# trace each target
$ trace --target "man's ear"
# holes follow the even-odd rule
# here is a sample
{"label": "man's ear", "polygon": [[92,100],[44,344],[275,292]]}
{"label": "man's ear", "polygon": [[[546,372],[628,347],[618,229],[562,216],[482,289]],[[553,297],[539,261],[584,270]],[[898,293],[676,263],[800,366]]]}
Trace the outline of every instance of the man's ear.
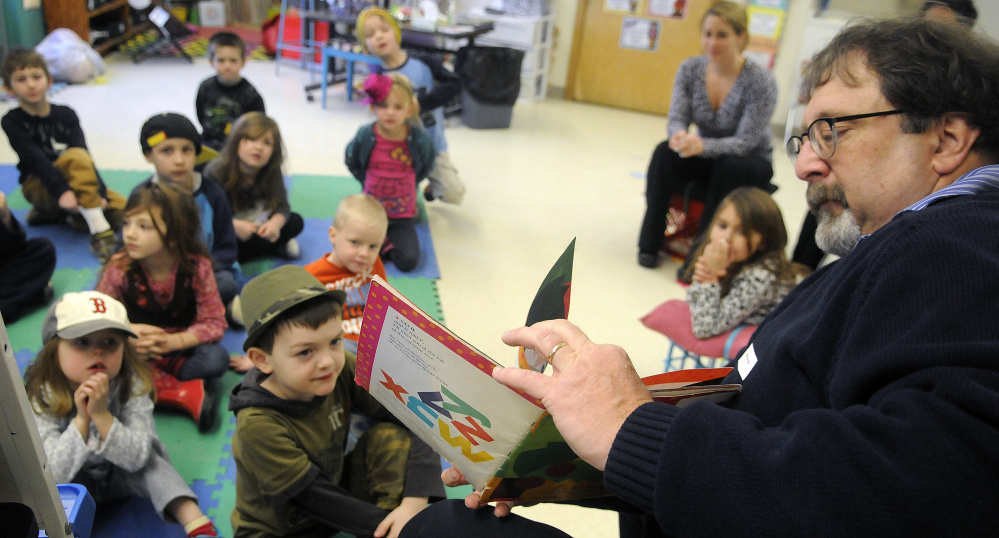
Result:
{"label": "man's ear", "polygon": [[259,348],[252,347],[247,350],[247,356],[258,370],[265,374],[271,374],[273,370],[269,360],[269,355]]}
{"label": "man's ear", "polygon": [[149,163],[153,163],[153,161],[151,157],[151,152],[146,152],[148,153],[144,153],[144,157]]}
{"label": "man's ear", "polygon": [[973,145],[980,135],[980,129],[970,124],[966,115],[957,113],[949,113],[944,116],[936,126],[932,128],[938,136],[937,145],[935,149],[932,161],[934,169],[939,175],[946,175],[952,173],[966,161]]}

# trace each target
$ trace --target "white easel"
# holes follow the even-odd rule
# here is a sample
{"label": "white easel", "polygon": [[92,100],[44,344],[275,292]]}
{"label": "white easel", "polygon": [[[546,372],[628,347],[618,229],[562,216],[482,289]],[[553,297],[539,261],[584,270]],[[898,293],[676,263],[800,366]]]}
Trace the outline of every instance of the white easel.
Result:
{"label": "white easel", "polygon": [[0,367],[0,451],[0,502],[18,502],[26,505],[33,510],[40,528],[45,530],[48,537],[73,537],[72,527],[68,520],[55,481],[45,457],[41,440],[39,436],[9,340],[5,325],[0,318],[0,344],[3,354],[3,363]]}

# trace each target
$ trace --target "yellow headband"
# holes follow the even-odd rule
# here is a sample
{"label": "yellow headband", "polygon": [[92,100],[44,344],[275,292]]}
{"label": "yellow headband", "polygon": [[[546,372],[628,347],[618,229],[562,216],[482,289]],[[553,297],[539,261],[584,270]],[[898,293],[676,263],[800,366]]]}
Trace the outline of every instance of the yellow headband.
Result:
{"label": "yellow headband", "polygon": [[379,16],[386,20],[393,31],[395,35],[397,43],[401,45],[401,32],[397,20],[386,10],[376,7],[367,7],[358,15],[355,28],[356,37],[359,44],[367,51],[364,29],[365,21],[371,16]]}

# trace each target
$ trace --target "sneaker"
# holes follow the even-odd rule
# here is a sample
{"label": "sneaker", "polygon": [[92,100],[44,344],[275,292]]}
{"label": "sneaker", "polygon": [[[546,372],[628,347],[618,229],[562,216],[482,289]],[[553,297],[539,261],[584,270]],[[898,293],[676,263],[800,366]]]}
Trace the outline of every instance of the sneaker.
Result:
{"label": "sneaker", "polygon": [[284,256],[286,259],[293,260],[300,258],[301,254],[300,246],[296,239],[292,238],[286,244],[284,248]]}
{"label": "sneaker", "polygon": [[26,223],[32,226],[36,226],[62,223],[65,217],[59,213],[54,213],[40,210],[34,207],[32,207],[28,212],[26,216]]}
{"label": "sneaker", "polygon": [[96,233],[91,236],[90,243],[90,250],[98,259],[102,265],[107,263],[116,250],[116,239],[114,231],[110,229],[105,231]]}
{"label": "sneaker", "polygon": [[437,198],[430,188],[430,185],[427,185],[423,191],[423,196],[425,200],[429,202],[433,201]]}

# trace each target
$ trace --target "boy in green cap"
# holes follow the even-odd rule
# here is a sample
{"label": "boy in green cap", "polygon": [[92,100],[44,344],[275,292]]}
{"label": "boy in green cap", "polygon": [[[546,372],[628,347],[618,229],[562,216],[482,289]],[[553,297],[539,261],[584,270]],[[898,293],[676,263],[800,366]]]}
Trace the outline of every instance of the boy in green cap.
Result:
{"label": "boy in green cap", "polygon": [[[229,408],[238,418],[231,447],[237,468],[235,508],[231,517],[235,537],[280,536],[327,537],[341,530],[358,536],[397,536],[403,525],[432,499],[444,498],[439,457],[425,443],[402,427],[367,392],[353,382],[356,356],[344,353],[341,311],[346,296],[342,290],[329,290],[301,266],[285,265],[256,277],[246,284],[241,295],[242,314],[249,325],[243,349],[255,366],[231,392]],[[358,411],[380,422],[367,431],[350,454],[346,450],[350,411]]]}

